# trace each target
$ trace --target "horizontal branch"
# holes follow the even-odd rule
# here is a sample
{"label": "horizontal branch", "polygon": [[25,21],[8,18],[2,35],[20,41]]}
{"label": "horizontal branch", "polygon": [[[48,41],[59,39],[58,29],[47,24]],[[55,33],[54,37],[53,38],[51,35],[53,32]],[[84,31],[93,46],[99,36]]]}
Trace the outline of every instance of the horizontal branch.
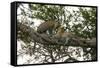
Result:
{"label": "horizontal branch", "polygon": [[[25,35],[25,36],[22,37],[26,37],[26,35],[27,34],[28,35],[27,38],[28,37],[34,41],[45,45],[64,45],[64,43],[62,42],[58,42],[57,43],[58,39],[56,39],[52,37],[51,37],[47,34],[43,33],[41,34],[36,31],[32,28],[31,27],[21,23],[17,23],[17,28],[18,34],[23,35]],[[90,40],[85,40],[87,39],[83,40],[75,39],[76,38],[72,38],[68,40],[69,42],[65,45],[68,46],[75,46],[88,47],[96,47],[96,38],[94,38]],[[19,36],[19,38],[20,38],[20,37]]]}

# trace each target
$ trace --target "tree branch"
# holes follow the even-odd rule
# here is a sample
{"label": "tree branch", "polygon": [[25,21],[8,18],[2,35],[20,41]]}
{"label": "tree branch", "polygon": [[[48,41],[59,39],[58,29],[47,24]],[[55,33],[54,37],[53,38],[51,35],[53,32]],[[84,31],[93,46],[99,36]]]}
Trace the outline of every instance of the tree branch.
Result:
{"label": "tree branch", "polygon": [[[64,43],[62,42],[57,42],[58,39],[56,39],[52,37],[51,38],[48,34],[42,33],[44,34],[40,34],[32,28],[31,27],[24,24],[18,22],[17,25],[17,31],[20,36],[23,36],[23,38],[27,38],[26,37],[30,38],[30,39],[42,44],[47,45],[64,45]],[[70,46],[75,46],[88,47],[96,47],[96,38],[94,38],[90,40],[85,40],[87,39],[78,41],[78,39],[71,38],[71,40],[70,38],[68,44],[65,45]],[[17,37],[20,38],[22,37]]]}

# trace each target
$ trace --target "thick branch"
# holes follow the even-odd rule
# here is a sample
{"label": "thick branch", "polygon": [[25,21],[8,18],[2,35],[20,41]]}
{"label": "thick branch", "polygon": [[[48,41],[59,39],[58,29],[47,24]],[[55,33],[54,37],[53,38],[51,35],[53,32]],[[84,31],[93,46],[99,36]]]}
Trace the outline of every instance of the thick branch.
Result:
{"label": "thick branch", "polygon": [[[24,38],[25,36],[26,38],[26,33],[28,36],[28,37],[37,42],[45,45],[62,45],[65,43],[61,42],[63,43],[59,42],[58,41],[57,43],[58,39],[56,39],[52,37],[51,38],[48,34],[42,33],[44,34],[40,34],[34,30],[34,29],[29,26],[25,25],[26,24],[17,23],[17,30],[19,33],[17,34],[23,34],[24,35],[25,34]],[[78,39],[71,38],[68,43],[67,46],[71,46],[69,45],[74,46],[78,46],[85,47],[83,46],[88,47],[96,47],[96,38],[94,38],[90,40],[82,40],[78,41]],[[19,38],[20,38],[20,37],[19,36]]]}

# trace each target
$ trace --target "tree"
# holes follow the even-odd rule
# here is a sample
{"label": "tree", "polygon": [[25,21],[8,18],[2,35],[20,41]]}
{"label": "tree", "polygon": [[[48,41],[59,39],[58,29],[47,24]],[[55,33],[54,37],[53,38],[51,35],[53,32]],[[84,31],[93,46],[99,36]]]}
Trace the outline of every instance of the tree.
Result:
{"label": "tree", "polygon": [[[68,6],[63,6],[49,5],[41,4],[43,5],[37,4],[31,4],[27,5],[28,7],[29,8],[24,7],[24,4],[21,4],[18,9],[21,9],[21,13],[22,17],[27,18],[25,19],[18,19],[17,26],[17,38],[25,43],[25,45],[22,45],[22,50],[25,50],[25,53],[22,54],[27,54],[31,56],[31,59],[26,62],[28,63],[32,63],[31,62],[35,63],[36,63],[37,60],[39,61],[37,63],[49,63],[66,62],[72,62],[79,61],[78,57],[79,58],[82,58],[82,60],[85,61],[92,60],[96,60],[96,38],[95,40],[93,39],[97,37],[96,36],[96,8],[90,8],[88,9],[84,7],[80,7],[76,9],[78,10],[69,10],[67,9],[72,7]],[[59,22],[60,22],[61,25],[65,25],[64,27],[67,33],[68,32],[72,32],[80,38],[84,39],[77,43],[77,40],[70,38],[69,43],[67,45],[63,45],[63,43],[56,42],[57,39],[54,38],[49,36],[48,34],[41,34],[37,33],[37,31],[33,28],[30,26],[32,25],[36,28],[34,25],[34,23],[29,22],[28,18],[34,19],[38,19],[43,21],[52,20]],[[21,53],[20,54],[18,50],[19,57]],[[84,44],[79,44],[81,42]],[[94,43],[94,45],[92,44],[90,43]],[[24,10],[27,9],[27,11]],[[81,57],[85,57],[83,58]],[[33,61],[34,60],[36,61]]]}

